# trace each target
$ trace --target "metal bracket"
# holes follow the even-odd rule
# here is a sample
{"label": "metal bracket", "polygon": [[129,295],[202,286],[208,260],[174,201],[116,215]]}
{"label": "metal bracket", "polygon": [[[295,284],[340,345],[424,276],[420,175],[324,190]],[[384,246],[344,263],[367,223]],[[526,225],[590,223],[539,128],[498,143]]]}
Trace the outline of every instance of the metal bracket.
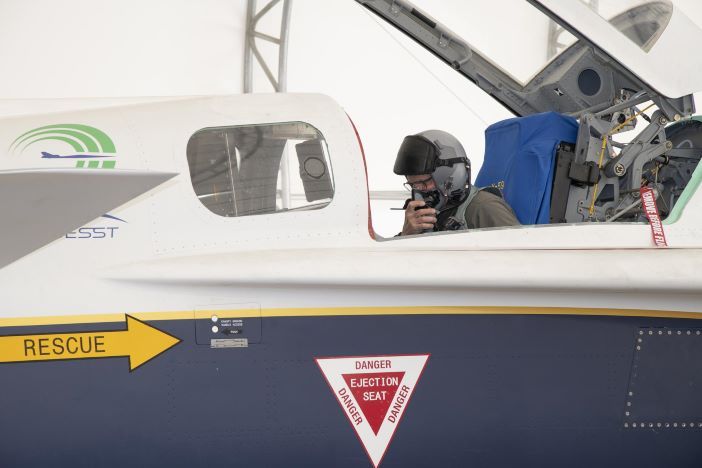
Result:
{"label": "metal bracket", "polygon": [[449,43],[450,38],[445,35],[442,33],[440,33],[439,38],[439,46],[443,48],[447,47]]}
{"label": "metal bracket", "polygon": [[400,12],[400,7],[397,3],[393,1],[390,7],[390,13],[394,16],[396,17],[399,16]]}

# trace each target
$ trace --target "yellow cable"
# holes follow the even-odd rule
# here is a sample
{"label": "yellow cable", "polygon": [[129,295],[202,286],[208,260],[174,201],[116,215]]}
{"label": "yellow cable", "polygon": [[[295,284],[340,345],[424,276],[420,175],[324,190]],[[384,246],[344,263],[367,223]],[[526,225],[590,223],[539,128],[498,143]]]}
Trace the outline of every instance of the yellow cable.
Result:
{"label": "yellow cable", "polygon": [[[602,140],[602,144],[598,164],[598,170],[601,170],[604,154],[606,147],[607,139],[612,135],[616,133],[627,124],[631,121],[635,119],[640,115],[653,106],[655,104],[650,104],[649,106],[630,117],[607,133],[603,135]],[[589,217],[592,217],[594,212],[594,206],[598,191],[599,177],[596,183],[595,182],[593,196],[589,210]]]}
{"label": "yellow cable", "polygon": [[[599,177],[594,186],[594,191],[592,200],[591,204],[589,208],[589,217],[592,217],[594,212],[594,206],[598,191]],[[600,154],[598,164],[598,170],[601,170],[603,158],[606,147],[606,142],[607,136],[603,136]]]}

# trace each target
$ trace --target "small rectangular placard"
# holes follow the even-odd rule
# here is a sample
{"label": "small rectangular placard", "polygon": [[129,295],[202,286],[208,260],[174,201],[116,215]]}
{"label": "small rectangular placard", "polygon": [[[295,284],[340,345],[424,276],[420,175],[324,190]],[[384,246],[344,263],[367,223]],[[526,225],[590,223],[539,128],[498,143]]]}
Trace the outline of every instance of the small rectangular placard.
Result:
{"label": "small rectangular placard", "polygon": [[248,347],[248,338],[237,338],[235,339],[210,339],[210,348],[243,348]]}

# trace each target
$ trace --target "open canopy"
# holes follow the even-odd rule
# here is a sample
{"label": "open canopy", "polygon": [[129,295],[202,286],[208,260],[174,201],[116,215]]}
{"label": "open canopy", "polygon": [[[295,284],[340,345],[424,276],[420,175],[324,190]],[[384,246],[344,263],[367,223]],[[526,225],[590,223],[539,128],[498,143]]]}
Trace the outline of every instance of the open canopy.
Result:
{"label": "open canopy", "polygon": [[[702,40],[702,31],[667,0],[600,0],[596,2],[579,0],[491,0],[489,9],[476,10],[472,2],[432,2],[428,0],[356,0],[408,35],[477,84],[518,116],[551,110],[575,113],[612,102],[623,89],[633,93],[643,91],[675,101],[702,89],[702,57],[681,46]],[[691,98],[677,103],[682,113],[693,110]]]}

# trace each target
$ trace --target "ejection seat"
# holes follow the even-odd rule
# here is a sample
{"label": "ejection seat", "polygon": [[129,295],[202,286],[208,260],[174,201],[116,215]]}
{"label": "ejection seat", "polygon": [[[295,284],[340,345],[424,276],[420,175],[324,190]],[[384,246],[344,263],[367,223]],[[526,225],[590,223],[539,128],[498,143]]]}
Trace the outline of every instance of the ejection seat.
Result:
{"label": "ejection seat", "polygon": [[[479,187],[497,187],[501,190],[505,199],[513,209],[521,224],[544,224],[565,222],[564,218],[570,180],[567,174],[561,174],[562,170],[569,171],[578,131],[578,122],[574,118],[553,112],[547,112],[524,117],[513,118],[498,122],[487,128],[485,134],[485,154],[483,164],[474,183]],[[566,181],[566,185],[562,188],[559,180]]]}

